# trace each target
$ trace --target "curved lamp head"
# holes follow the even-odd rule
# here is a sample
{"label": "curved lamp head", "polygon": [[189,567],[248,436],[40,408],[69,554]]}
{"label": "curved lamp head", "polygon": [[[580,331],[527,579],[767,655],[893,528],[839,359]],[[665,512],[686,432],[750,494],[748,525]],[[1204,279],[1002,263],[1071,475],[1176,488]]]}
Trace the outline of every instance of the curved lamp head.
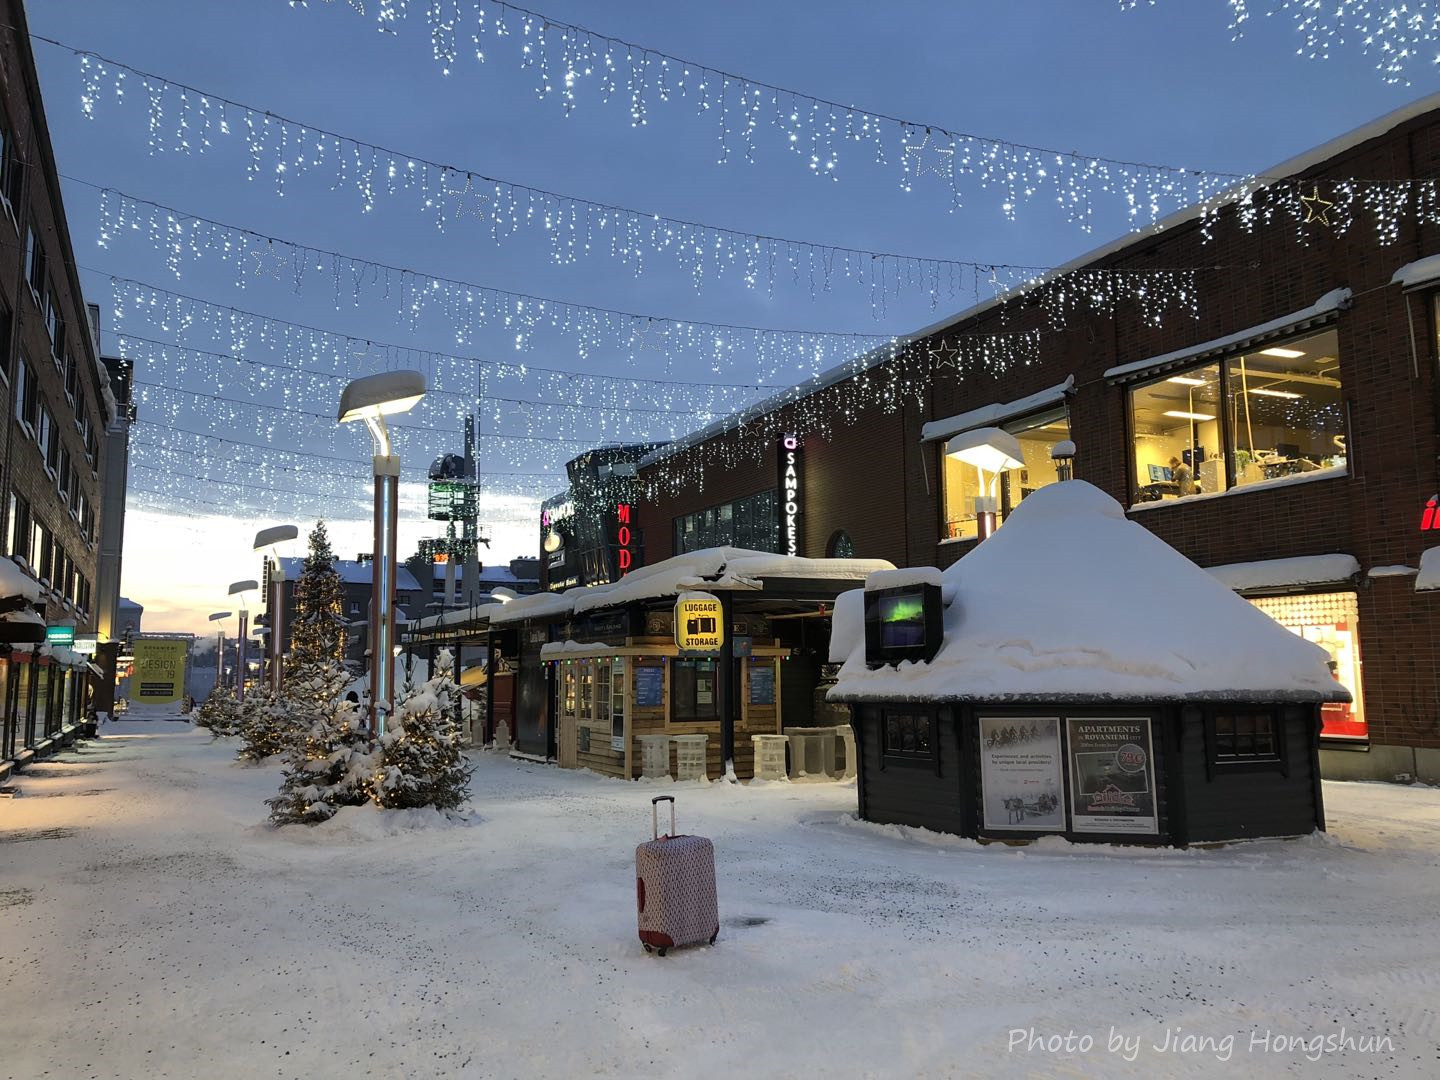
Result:
{"label": "curved lamp head", "polygon": [[408,412],[426,393],[426,382],[423,373],[414,371],[390,371],[359,378],[349,383],[341,393],[337,422],[343,423],[377,418],[385,415]]}
{"label": "curved lamp head", "polygon": [[232,583],[229,589],[229,594],[233,596],[239,595],[242,608],[247,607],[247,600],[245,594],[258,590],[259,586],[258,582],[254,580],[245,580]]}
{"label": "curved lamp head", "polygon": [[209,616],[209,621],[213,622],[222,620],[231,617],[233,613],[228,611],[226,612],[218,612],[214,613]]}
{"label": "curved lamp head", "polygon": [[256,534],[253,547],[257,550],[272,547],[285,541],[297,539],[299,532],[298,527],[293,525],[280,525],[261,530]]}

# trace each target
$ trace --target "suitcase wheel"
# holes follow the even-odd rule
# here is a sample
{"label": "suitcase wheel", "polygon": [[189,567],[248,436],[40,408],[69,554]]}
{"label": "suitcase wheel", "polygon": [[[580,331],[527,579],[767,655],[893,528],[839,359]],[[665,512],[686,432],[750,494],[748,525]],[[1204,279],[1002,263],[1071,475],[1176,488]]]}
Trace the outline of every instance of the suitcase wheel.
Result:
{"label": "suitcase wheel", "polygon": [[668,950],[664,947],[660,947],[658,950],[658,955],[661,957],[665,957]]}
{"label": "suitcase wheel", "polygon": [[647,954],[652,953],[654,950],[653,946],[648,943],[642,943],[642,946]]}
{"label": "suitcase wheel", "polygon": [[709,944],[713,946],[718,937],[718,927],[712,935],[709,940]]}

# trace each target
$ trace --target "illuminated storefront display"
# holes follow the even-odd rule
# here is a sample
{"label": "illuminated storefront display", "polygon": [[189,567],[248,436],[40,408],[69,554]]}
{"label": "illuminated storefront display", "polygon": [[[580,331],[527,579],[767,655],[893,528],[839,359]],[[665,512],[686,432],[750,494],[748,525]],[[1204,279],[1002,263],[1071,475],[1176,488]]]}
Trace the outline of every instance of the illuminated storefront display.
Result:
{"label": "illuminated storefront display", "polygon": [[1357,626],[1357,594],[1350,592],[1330,593],[1250,599],[1251,603],[1293,632],[1321,646],[1329,654],[1332,671],[1337,679],[1351,694],[1354,701],[1349,704],[1332,703],[1322,706],[1323,723],[1322,738],[1336,740],[1363,741],[1368,739],[1362,693],[1362,679]]}
{"label": "illuminated storefront display", "polygon": [[798,556],[803,549],[803,501],[801,487],[801,473],[802,445],[800,438],[795,435],[786,435],[781,439],[778,455],[779,470],[778,487],[780,494],[781,526],[781,552],[787,555]]}

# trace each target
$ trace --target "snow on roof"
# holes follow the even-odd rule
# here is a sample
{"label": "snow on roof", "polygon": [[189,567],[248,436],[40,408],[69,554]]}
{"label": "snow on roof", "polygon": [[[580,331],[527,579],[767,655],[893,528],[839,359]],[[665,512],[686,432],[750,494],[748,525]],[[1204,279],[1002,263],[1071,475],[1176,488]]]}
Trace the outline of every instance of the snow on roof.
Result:
{"label": "snow on roof", "polygon": [[1440,279],[1440,255],[1433,255],[1402,266],[1392,276],[1391,283],[1400,285],[1407,290],[1429,284]]}
{"label": "snow on roof", "polygon": [[1414,576],[1419,573],[1419,569],[1402,564],[1392,564],[1394,565],[1377,566],[1370,568],[1367,572],[1367,578],[1381,578]]}
{"label": "snow on roof", "polygon": [[37,581],[22,570],[10,558],[0,558],[0,596],[20,596],[31,601],[39,601],[41,597],[41,590]]}
{"label": "snow on roof", "polygon": [[1205,342],[1156,356],[1112,367],[1104,372],[1105,379],[1119,379],[1159,370],[1186,360],[1195,359],[1236,346],[1248,341],[1280,333],[1348,306],[1352,292],[1347,288],[1338,288],[1326,293],[1315,302],[1307,307],[1264,323]]}
{"label": "snow on roof", "polygon": [[832,664],[842,664],[858,649],[863,650],[865,642],[864,613],[864,589],[855,589],[840,594],[836,599],[833,607],[832,624],[828,662]]}
{"label": "snow on roof", "polygon": [[727,547],[716,547],[683,554],[632,572],[618,582],[585,590],[575,600],[574,610],[576,614],[602,607],[618,606],[638,600],[674,595],[691,588],[744,590],[761,588],[761,579],[854,581],[858,584],[874,571],[894,569],[893,564],[883,560],[839,559],[812,559]]}
{"label": "snow on roof", "polygon": [[936,567],[912,567],[878,571],[870,574],[866,579],[864,587],[866,591],[875,591],[885,589],[925,584],[943,585],[942,572]]}
{"label": "snow on roof", "polygon": [[1060,384],[1010,402],[989,404],[951,417],[928,422],[922,426],[921,441],[925,442],[949,437],[972,428],[996,426],[1005,421],[1063,402],[1067,393],[1075,387],[1073,373]]}
{"label": "snow on roof", "polygon": [[497,610],[490,613],[490,625],[495,626],[519,622],[531,619],[556,619],[570,614],[577,595],[589,591],[583,588],[575,588],[562,593],[540,592],[506,602]]}
{"label": "snow on roof", "polygon": [[[363,562],[355,560],[333,559],[332,564],[344,584],[371,585],[373,580],[373,565],[370,561]],[[420,591],[420,586],[409,569],[401,565],[396,566],[396,591]],[[305,559],[301,557],[283,557],[279,559],[287,580],[293,581],[297,579],[304,568]]]}
{"label": "snow on roof", "polygon": [[1440,91],[1401,107],[1236,184],[1196,204],[1181,209],[1153,225],[1125,233],[1040,276],[907,335],[896,338],[793,387],[789,387],[714,422],[704,428],[678,438],[643,457],[637,464],[642,469],[777,409],[879,365],[899,354],[907,343],[919,341],[1024,296],[1158,234],[1216,212],[1230,204],[1253,197],[1256,190],[1300,174],[1420,116],[1440,108]]}
{"label": "snow on roof", "polygon": [[[1026,498],[999,530],[943,573],[958,595],[944,614],[945,639],[933,661],[868,670],[862,632],[849,625],[835,629],[853,648],[830,695],[833,700],[1117,701],[1242,700],[1348,701],[1345,690],[1332,677],[1324,650],[1287,630],[1125,515],[1118,502],[1083,480],[1045,486]],[[854,604],[841,608],[847,615],[846,623],[854,621]]]}
{"label": "snow on roof", "polygon": [[1419,570],[1414,587],[1417,592],[1424,591],[1440,590],[1440,547],[1433,547],[1424,551],[1421,556]]}
{"label": "snow on roof", "polygon": [[1346,554],[1326,554],[1220,565],[1207,568],[1209,574],[1228,588],[1238,591],[1334,583],[1349,580],[1359,573],[1360,567],[1356,557]]}
{"label": "snow on roof", "polygon": [[24,608],[0,614],[0,622],[36,625],[43,627],[47,625],[45,618],[31,608]]}
{"label": "snow on roof", "polygon": [[411,624],[414,629],[419,630],[488,620],[493,610],[498,610],[498,602],[482,602],[474,608],[468,607],[432,616],[422,617]]}

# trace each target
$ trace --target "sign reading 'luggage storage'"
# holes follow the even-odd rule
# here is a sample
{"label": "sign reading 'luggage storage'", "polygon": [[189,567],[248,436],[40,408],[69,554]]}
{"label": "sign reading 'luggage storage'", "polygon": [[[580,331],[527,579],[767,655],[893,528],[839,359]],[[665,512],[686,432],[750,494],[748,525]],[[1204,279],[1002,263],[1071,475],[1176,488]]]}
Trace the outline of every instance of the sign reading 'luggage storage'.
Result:
{"label": "sign reading 'luggage storage'", "polygon": [[675,605],[674,628],[676,647],[683,652],[697,652],[712,653],[717,652],[724,646],[726,629],[720,600],[712,594],[697,592],[680,593]]}

